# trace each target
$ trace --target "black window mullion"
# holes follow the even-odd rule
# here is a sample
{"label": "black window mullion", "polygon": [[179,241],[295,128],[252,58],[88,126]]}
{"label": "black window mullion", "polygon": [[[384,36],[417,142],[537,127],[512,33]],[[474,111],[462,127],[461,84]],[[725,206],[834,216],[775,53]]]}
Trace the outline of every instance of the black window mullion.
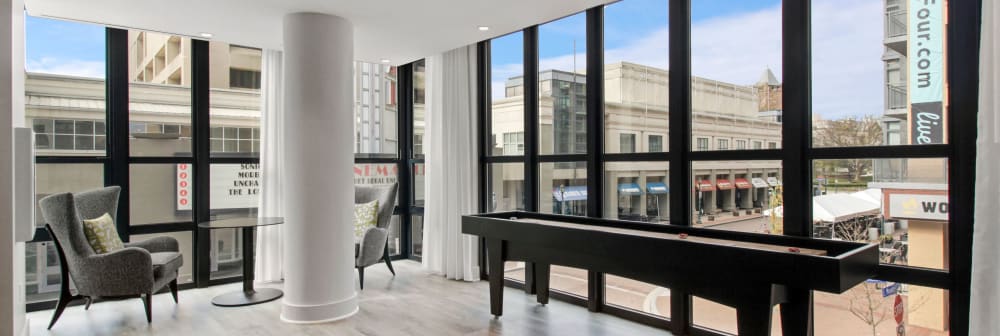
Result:
{"label": "black window mullion", "polygon": [[[587,166],[587,188],[588,192],[587,209],[587,216],[599,218],[603,217],[603,177],[604,117],[604,73],[603,69],[604,57],[604,5],[586,10],[586,66],[587,70],[586,83],[587,152],[586,156]],[[593,311],[602,311],[606,301],[605,280],[604,273],[588,270],[588,310]]]}
{"label": "black window mullion", "polygon": [[811,153],[812,134],[811,123],[811,0],[782,1],[782,72],[784,77],[783,92],[782,138],[783,204],[783,231],[787,235],[811,237],[812,212]]}
{"label": "black window mullion", "polygon": [[[484,159],[489,153],[487,138],[491,136],[491,86],[490,71],[491,67],[490,54],[490,39],[477,43],[477,103],[479,119],[479,129],[478,144],[480,161],[478,165],[479,169],[478,183],[479,187],[479,212],[484,213],[488,211],[487,191],[489,164]],[[480,279],[488,280],[489,271],[486,265],[485,238],[479,237],[478,242],[478,263],[480,271]]]}
{"label": "black window mullion", "polygon": [[[691,198],[687,193],[691,188],[691,163],[689,159],[692,129],[691,122],[692,107],[691,92],[691,0],[670,0],[669,5],[669,39],[668,110],[676,112],[668,115],[669,131],[670,172],[669,177],[671,189],[686,193],[678,197],[671,197],[669,205],[670,209],[670,224],[686,226],[691,226]],[[671,331],[676,334],[688,334],[692,323],[692,299],[689,294],[672,288],[671,303]]]}
{"label": "black window mullion", "polygon": [[105,165],[105,181],[107,185],[118,185],[121,189],[116,219],[116,225],[119,233],[124,241],[128,241],[130,236],[129,149],[129,93],[128,30],[114,28],[106,28],[106,82],[105,80],[107,131],[106,137],[108,161]]}
{"label": "black window mullion", "polygon": [[[191,110],[193,137],[193,163],[194,169],[193,220],[195,224],[209,220],[210,214],[210,136],[209,49],[209,42],[202,40],[191,39],[191,43]],[[212,247],[208,230],[202,229],[196,229],[193,234],[195,242],[194,246],[195,266],[194,274],[197,287],[210,286],[210,251]]]}
{"label": "black window mullion", "polygon": [[396,205],[400,212],[399,230],[401,241],[401,251],[396,252],[405,258],[409,258],[411,254],[412,239],[411,238],[412,222],[409,210],[416,200],[415,188],[412,182],[415,178],[414,173],[414,165],[410,162],[413,155],[413,73],[414,65],[410,63],[397,68],[398,119],[397,125],[403,125],[397,128],[399,132],[398,137],[398,164],[400,172],[397,177],[397,193],[405,193],[405,197],[398,197],[400,204]]}
{"label": "black window mullion", "polygon": [[538,49],[538,26],[532,26],[523,30],[523,50],[524,72],[523,76],[524,98],[524,122],[525,142],[524,187],[525,193],[524,198],[526,211],[535,212],[539,211],[539,183],[538,150],[539,128],[538,123],[539,109],[538,72],[539,68]]}

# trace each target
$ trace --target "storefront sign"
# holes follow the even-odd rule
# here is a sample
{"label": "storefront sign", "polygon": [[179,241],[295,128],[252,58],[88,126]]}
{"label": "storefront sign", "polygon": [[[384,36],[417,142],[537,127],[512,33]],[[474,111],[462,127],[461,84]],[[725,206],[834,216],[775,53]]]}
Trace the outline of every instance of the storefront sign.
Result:
{"label": "storefront sign", "polygon": [[899,287],[900,289],[900,284],[898,283],[894,283],[881,289],[883,297],[888,297],[898,293]]}
{"label": "storefront sign", "polygon": [[889,217],[894,218],[927,219],[934,220],[948,220],[948,215],[949,207],[947,195],[902,194],[889,194]]}
{"label": "storefront sign", "polygon": [[944,47],[943,0],[911,0],[909,12],[909,44],[908,61],[910,110],[910,131],[912,144],[941,144],[944,140],[944,91],[945,85],[944,60]]}

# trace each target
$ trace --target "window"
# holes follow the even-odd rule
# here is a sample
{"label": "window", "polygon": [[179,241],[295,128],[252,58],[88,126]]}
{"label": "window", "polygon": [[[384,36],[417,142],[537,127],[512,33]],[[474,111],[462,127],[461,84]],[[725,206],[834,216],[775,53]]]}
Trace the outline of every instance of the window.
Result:
{"label": "window", "polygon": [[699,150],[708,150],[709,146],[709,139],[707,138],[697,138],[696,141],[696,149]]}
{"label": "window", "polygon": [[420,60],[413,63],[413,98],[414,102],[413,109],[413,123],[412,127],[413,135],[413,153],[414,157],[423,157],[423,139],[425,132],[426,125],[425,118],[425,111],[426,73],[425,60]]}
{"label": "window", "polygon": [[488,155],[507,155],[502,136],[509,133],[524,133],[525,98],[523,92],[524,79],[523,74],[523,32],[516,32],[491,40],[491,68],[490,78],[492,85],[490,107],[491,119],[490,131],[491,137],[488,142]]}
{"label": "window", "polygon": [[525,198],[524,181],[523,177],[524,173],[524,167],[523,163],[500,163],[488,165],[486,173],[488,177],[487,190],[486,194],[488,211],[492,212],[497,211],[501,211],[522,210],[527,209],[525,205]]}
{"label": "window", "polygon": [[663,136],[659,135],[650,135],[648,139],[649,143],[649,147],[648,152],[663,152]]}
{"label": "window", "polygon": [[[142,60],[130,60],[129,65],[129,90],[130,108],[129,115],[130,131],[129,148],[131,156],[178,157],[190,157],[192,152],[191,115],[191,99],[190,38],[135,30],[129,30],[128,37],[131,46],[143,49],[129,54],[146,55]],[[130,127],[145,123],[145,129]]]}
{"label": "window", "polygon": [[231,68],[230,71],[230,82],[229,86],[233,88],[252,89],[260,89],[261,85],[261,72],[258,70],[251,70]]}
{"label": "window", "polygon": [[742,149],[747,149],[746,144],[746,140],[734,140],[735,149],[739,150]]}
{"label": "window", "polygon": [[355,156],[392,158],[396,157],[398,145],[396,123],[398,119],[396,99],[396,68],[386,65],[361,62],[355,62],[355,110],[356,119],[355,126]]}
{"label": "window", "polygon": [[717,139],[717,150],[728,150],[729,148],[729,140],[727,139]]}
{"label": "window", "polygon": [[62,153],[76,155],[81,155],[81,151],[88,153],[102,154],[106,147],[106,130],[104,121],[87,120],[43,119],[31,119],[32,127],[35,133],[35,149],[43,153],[54,154]]}
{"label": "window", "polygon": [[[544,24],[538,27],[539,60],[539,94],[538,109],[539,117],[539,154],[579,154],[586,153],[586,78],[585,71],[587,47],[585,13],[581,13]],[[568,59],[568,62],[554,62],[558,59]]]}
{"label": "window", "polygon": [[622,133],[624,134],[620,134],[620,153],[635,153],[635,134],[628,134]]}
{"label": "window", "polygon": [[507,133],[503,134],[503,155],[524,155],[524,132],[516,132],[514,133]]}
{"label": "window", "polygon": [[777,143],[775,142],[768,142],[768,149],[776,149],[777,147]]}
{"label": "window", "polygon": [[762,149],[762,141],[758,141],[754,140],[756,141],[752,141],[753,146],[752,149]]}

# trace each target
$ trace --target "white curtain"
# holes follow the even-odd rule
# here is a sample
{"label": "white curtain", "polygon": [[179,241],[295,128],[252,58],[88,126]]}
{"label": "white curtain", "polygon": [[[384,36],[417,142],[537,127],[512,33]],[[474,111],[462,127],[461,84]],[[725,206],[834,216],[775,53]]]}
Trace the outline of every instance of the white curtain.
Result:
{"label": "white curtain", "polygon": [[[261,134],[260,155],[261,189],[259,200],[259,217],[284,216],[283,193],[283,172],[282,133],[283,115],[282,110],[284,94],[282,51],[264,49],[262,53],[261,84],[261,117],[260,126]],[[283,258],[283,225],[278,225],[258,227],[256,240],[255,279],[259,282],[280,282],[283,278],[282,262]]]}
{"label": "white curtain", "polygon": [[1000,37],[1000,7],[993,1],[983,1],[982,6],[983,16],[982,21],[980,65],[980,81],[976,170],[976,180],[972,272],[970,312],[970,335],[995,335],[1000,328],[1000,265],[1000,252],[996,249],[1000,244],[1000,229],[995,222],[1000,216],[1000,193],[997,188],[1000,184],[1000,118],[996,117],[1000,109],[1000,51],[1000,45],[997,41]]}
{"label": "white curtain", "polygon": [[425,179],[425,207],[422,262],[425,268],[450,279],[476,281],[480,278],[477,262],[477,239],[461,233],[461,215],[477,213],[478,185],[478,165],[476,109],[476,49],[471,45],[426,58],[426,123],[424,145],[426,174]]}

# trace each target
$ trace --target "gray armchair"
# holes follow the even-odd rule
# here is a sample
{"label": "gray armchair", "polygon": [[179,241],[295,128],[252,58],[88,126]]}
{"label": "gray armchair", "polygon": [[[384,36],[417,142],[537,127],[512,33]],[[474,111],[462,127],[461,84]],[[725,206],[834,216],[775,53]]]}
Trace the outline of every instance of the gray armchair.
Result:
{"label": "gray armchair", "polygon": [[388,231],[393,211],[396,204],[397,183],[389,185],[371,186],[355,186],[355,203],[366,203],[378,199],[378,210],[376,227],[369,228],[355,244],[356,260],[356,266],[359,276],[360,288],[363,290],[365,268],[384,260],[391,273],[395,275],[388,252]]}
{"label": "gray armchair", "polygon": [[[84,233],[82,219],[96,218],[106,213],[116,217],[120,187],[113,186],[75,194],[64,193],[47,196],[39,201],[40,209],[50,235],[55,243],[59,259],[62,279],[60,297],[48,329],[52,328],[68,304],[75,299],[86,299],[86,310],[96,298],[132,297],[139,296],[143,299],[147,322],[151,322],[151,299],[154,292],[168,286],[176,303],[177,301],[177,273],[183,262],[176,239],[168,237],[160,237],[140,242],[124,244],[126,248],[98,255],[90,245]],[[75,286],[76,294],[71,293],[70,278]]]}

